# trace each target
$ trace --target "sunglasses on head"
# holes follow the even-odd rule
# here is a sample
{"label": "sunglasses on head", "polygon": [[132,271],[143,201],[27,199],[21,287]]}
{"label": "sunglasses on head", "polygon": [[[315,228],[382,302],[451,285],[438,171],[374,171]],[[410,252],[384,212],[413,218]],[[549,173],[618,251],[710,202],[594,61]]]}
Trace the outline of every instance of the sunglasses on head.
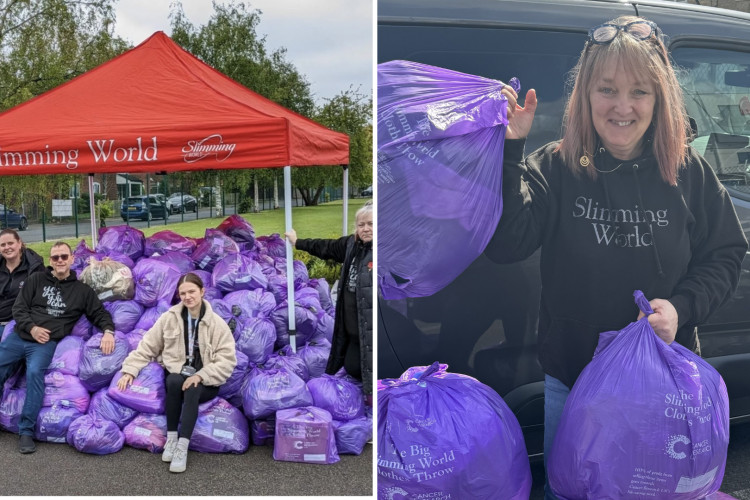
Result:
{"label": "sunglasses on head", "polygon": [[608,44],[617,36],[620,31],[627,33],[634,38],[641,41],[649,39],[653,35],[659,35],[659,29],[656,24],[650,21],[643,20],[630,22],[624,25],[619,25],[606,23],[590,29],[588,33],[588,41],[594,44]]}
{"label": "sunglasses on head", "polygon": [[57,255],[51,255],[50,258],[53,262],[62,261],[67,261],[70,256],[69,254],[61,254]]}

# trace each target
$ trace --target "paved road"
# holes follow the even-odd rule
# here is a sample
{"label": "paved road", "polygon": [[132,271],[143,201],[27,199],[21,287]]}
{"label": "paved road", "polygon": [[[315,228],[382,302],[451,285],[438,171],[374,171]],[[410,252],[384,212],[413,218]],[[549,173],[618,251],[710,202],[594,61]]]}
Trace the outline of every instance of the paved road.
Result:
{"label": "paved road", "polygon": [[[732,426],[730,430],[730,440],[727,459],[727,464],[721,490],[739,500],[750,500],[750,423]],[[532,464],[533,485],[531,493],[530,500],[543,500],[544,496],[543,488],[544,478],[543,466],[541,460],[537,463]]]}
{"label": "paved road", "polygon": [[243,455],[189,453],[187,472],[173,475],[158,455],[126,446],[115,454],[100,456],[80,453],[66,444],[37,443],[37,453],[22,456],[17,450],[18,436],[7,432],[0,432],[0,494],[6,496],[78,495],[95,496],[107,495],[126,496],[199,496],[203,495],[220,496],[236,495],[251,496],[298,496],[311,495],[325,498],[332,496],[372,496],[372,445],[367,445],[361,456],[342,455],[339,463],[328,465],[307,464],[273,461],[271,447],[252,447]]}

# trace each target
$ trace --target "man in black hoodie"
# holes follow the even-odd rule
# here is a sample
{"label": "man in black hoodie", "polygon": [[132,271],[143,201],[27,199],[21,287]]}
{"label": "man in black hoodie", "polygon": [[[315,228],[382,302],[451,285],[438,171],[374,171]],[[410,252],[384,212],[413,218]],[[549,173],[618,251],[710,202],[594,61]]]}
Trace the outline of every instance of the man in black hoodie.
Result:
{"label": "man in black hoodie", "polygon": [[93,289],[76,279],[76,274],[70,270],[73,261],[71,248],[65,242],[56,242],[50,250],[50,266],[46,272],[36,273],[28,277],[13,306],[13,315],[17,326],[0,345],[0,385],[4,383],[14,372],[20,360],[25,359],[27,390],[19,424],[19,452],[32,454],[36,449],[33,440],[34,429],[44,396],[44,375],[54,354],[58,342],[70,333],[81,315],[85,314],[91,323],[104,332],[100,347],[105,355],[114,351],[113,321],[109,313],[102,305]]}

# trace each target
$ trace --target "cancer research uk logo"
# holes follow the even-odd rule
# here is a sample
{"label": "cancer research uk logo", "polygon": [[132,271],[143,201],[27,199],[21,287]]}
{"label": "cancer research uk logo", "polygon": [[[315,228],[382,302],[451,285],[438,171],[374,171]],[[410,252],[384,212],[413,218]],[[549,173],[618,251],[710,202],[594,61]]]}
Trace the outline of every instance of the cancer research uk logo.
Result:
{"label": "cancer research uk logo", "polygon": [[187,146],[183,147],[182,150],[184,161],[188,163],[193,163],[209,156],[215,156],[216,160],[221,162],[225,160],[232,154],[236,147],[236,143],[223,143],[223,137],[219,134],[213,134],[201,140],[194,140],[188,141]]}

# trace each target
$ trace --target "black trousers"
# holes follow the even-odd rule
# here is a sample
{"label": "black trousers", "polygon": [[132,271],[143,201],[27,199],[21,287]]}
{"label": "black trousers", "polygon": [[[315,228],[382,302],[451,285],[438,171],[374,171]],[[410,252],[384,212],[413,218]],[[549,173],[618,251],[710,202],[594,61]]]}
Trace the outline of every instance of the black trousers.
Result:
{"label": "black trousers", "polygon": [[189,439],[192,435],[198,415],[198,406],[216,397],[219,390],[219,386],[204,386],[201,382],[196,386],[192,386],[185,391],[181,390],[186,377],[180,374],[168,373],[166,377],[166,407],[167,431],[177,431],[181,420],[181,427],[179,436]]}

